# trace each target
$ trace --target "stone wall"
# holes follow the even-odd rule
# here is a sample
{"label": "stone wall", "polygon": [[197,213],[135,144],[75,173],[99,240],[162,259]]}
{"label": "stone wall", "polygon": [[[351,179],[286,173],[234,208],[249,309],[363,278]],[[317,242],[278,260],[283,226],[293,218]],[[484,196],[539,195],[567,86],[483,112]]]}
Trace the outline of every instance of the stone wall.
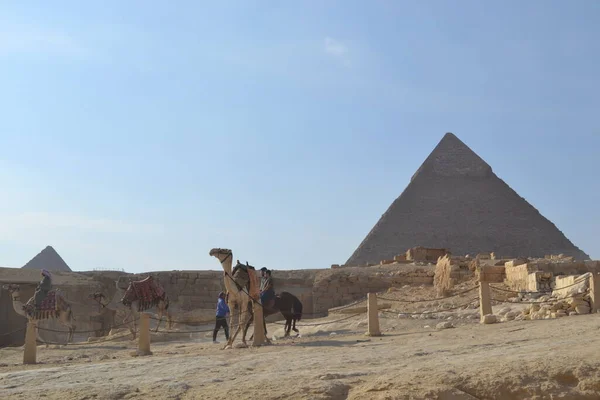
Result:
{"label": "stone wall", "polygon": [[[316,269],[308,270],[272,271],[276,292],[288,291],[298,297],[303,304],[303,320],[326,315],[328,309],[349,303],[364,296],[369,292],[384,291],[391,287],[409,284],[433,285],[434,266],[395,263],[371,268],[351,267],[340,269]],[[62,289],[72,306],[76,319],[77,331],[91,331],[74,335],[74,341],[85,341],[89,337],[104,335],[114,323],[120,323],[124,315],[123,307],[118,304],[130,280],[141,280],[149,274],[134,274],[98,271],[81,273],[63,273],[57,279],[55,287]],[[152,272],[153,276],[165,289],[170,299],[170,310],[174,320],[190,325],[198,324],[213,318],[219,291],[225,291],[224,276],[221,270],[211,271],[170,271]],[[3,322],[0,326],[0,334],[24,327],[26,322],[24,318],[15,314],[9,294],[0,291],[0,316]],[[64,342],[66,334],[40,331],[43,339],[52,342]],[[25,331],[9,336],[3,344],[23,344]],[[88,295],[100,291],[106,298],[107,308],[103,308]],[[37,281],[26,284],[21,283],[27,299],[32,296]],[[39,326],[63,331],[67,329],[55,321],[46,321]],[[283,316],[276,314],[268,317],[268,321],[280,320]],[[17,282],[18,278],[6,278],[5,282]],[[18,277],[20,271],[10,271]]]}
{"label": "stone wall", "polygon": [[391,287],[396,287],[408,284],[420,284],[433,285],[435,266],[431,265],[420,266],[401,264],[390,264],[381,266],[371,267],[367,269],[359,267],[350,267],[336,270],[332,274],[331,270],[324,271],[317,274],[312,291],[313,299],[313,313],[319,315],[325,315],[328,309],[344,305],[362,298],[368,293],[384,291]]}

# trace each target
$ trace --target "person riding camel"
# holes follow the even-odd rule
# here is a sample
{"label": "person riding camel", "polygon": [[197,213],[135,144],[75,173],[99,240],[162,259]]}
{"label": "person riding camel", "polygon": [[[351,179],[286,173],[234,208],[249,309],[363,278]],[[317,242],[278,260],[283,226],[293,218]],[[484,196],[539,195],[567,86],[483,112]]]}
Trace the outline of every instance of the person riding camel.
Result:
{"label": "person riding camel", "polygon": [[43,300],[45,299],[49,292],[52,288],[52,284],[51,273],[45,269],[41,270],[42,279],[38,285],[32,298],[28,303],[29,303],[33,300],[36,309],[40,308]]}
{"label": "person riding camel", "polygon": [[261,274],[262,280],[261,278],[260,294],[261,304],[267,308],[271,308],[270,301],[275,298],[275,294],[273,280],[271,276],[271,271],[264,267],[261,270]]}

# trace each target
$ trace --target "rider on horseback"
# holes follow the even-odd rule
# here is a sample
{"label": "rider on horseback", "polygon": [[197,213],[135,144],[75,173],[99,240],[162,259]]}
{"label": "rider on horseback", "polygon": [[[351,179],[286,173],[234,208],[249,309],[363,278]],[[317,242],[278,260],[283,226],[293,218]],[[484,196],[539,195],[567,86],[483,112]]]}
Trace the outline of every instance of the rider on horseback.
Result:
{"label": "rider on horseback", "polygon": [[261,274],[262,280],[261,278],[260,295],[261,303],[264,307],[269,308],[273,308],[270,301],[275,298],[275,294],[273,280],[271,276],[271,271],[264,267],[261,270]]}

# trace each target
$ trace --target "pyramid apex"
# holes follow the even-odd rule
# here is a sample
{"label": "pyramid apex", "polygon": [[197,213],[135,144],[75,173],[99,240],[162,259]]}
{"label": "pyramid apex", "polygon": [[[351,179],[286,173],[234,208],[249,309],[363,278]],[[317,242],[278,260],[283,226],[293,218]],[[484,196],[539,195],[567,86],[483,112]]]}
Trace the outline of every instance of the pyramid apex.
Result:
{"label": "pyramid apex", "polygon": [[48,245],[39,253],[33,258],[24,266],[21,268],[28,269],[40,269],[44,268],[48,270],[55,271],[71,271],[70,267],[69,267],[58,253],[52,246]]}
{"label": "pyramid apex", "polygon": [[448,177],[470,176],[473,177],[485,177],[492,174],[492,168],[453,133],[447,132],[410,180],[413,180],[421,175]]}

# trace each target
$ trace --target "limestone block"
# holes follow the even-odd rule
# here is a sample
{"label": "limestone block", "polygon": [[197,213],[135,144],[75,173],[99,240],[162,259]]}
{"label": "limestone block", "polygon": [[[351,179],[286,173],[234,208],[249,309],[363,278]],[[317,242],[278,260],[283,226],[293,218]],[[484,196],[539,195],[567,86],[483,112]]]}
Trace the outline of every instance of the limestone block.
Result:
{"label": "limestone block", "polygon": [[581,305],[583,306],[577,306],[575,309],[576,313],[580,315],[583,314],[589,314],[591,309],[590,308],[589,306],[585,306]]}
{"label": "limestone block", "polygon": [[505,267],[510,268],[519,266],[527,263],[527,260],[525,259],[515,259],[513,260],[508,261],[505,263]]}
{"label": "limestone block", "polygon": [[447,321],[443,322],[441,322],[436,325],[436,329],[443,329],[454,328],[454,326],[451,322]]}

